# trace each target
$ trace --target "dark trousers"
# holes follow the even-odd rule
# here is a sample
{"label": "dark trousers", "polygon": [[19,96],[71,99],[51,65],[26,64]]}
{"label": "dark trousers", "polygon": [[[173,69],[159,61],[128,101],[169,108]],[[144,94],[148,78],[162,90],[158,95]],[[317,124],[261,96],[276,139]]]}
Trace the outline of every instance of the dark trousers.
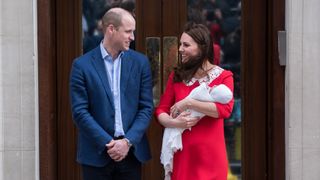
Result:
{"label": "dark trousers", "polygon": [[127,157],[123,160],[119,162],[112,161],[105,166],[103,167],[95,167],[86,165],[82,165],[82,170],[83,180],[141,180],[141,164],[135,157],[132,152],[130,152]]}

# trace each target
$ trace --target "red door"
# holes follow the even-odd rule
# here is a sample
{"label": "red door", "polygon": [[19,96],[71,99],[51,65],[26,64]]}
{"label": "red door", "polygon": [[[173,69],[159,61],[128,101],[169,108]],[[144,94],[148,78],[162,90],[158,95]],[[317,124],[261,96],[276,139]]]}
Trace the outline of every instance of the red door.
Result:
{"label": "red door", "polygon": [[[251,180],[261,179],[276,180],[285,179],[284,122],[284,67],[279,66],[277,48],[277,31],[284,29],[284,0],[261,1],[247,0],[242,0],[241,15],[241,55],[240,72],[241,122],[241,171],[242,179]],[[78,56],[82,53],[81,2],[77,0],[64,1],[60,0],[38,0],[38,33],[39,55],[39,88],[40,142],[40,178],[48,180],[80,180],[80,170],[75,161],[76,149],[76,130],[72,122],[71,117],[68,93],[68,81],[70,68],[73,58]],[[160,68],[156,72],[159,83],[155,89],[155,98],[159,97],[165,84],[168,71],[172,66],[166,57],[174,57],[176,52],[175,46],[183,25],[187,21],[188,9],[188,4],[186,0],[136,0],[137,29],[136,40],[136,50],[143,52],[147,52],[148,47],[155,47],[158,42],[159,57],[153,56],[159,59],[158,64]],[[148,180],[162,179],[163,170],[159,160],[162,131],[161,127],[154,120],[148,133],[152,151],[153,159],[146,164],[143,169],[143,179]],[[200,3],[205,1],[195,1]]]}

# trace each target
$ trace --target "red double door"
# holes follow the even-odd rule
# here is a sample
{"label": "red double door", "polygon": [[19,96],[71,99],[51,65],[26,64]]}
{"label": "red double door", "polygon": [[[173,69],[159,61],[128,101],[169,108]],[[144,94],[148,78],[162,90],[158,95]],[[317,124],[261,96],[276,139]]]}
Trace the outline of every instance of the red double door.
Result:
{"label": "red double door", "polygon": [[[242,179],[249,180],[281,180],[285,178],[284,108],[284,75],[285,67],[279,66],[277,42],[277,32],[284,29],[284,0],[259,1],[251,0],[243,0],[241,10],[241,101],[242,111],[241,134],[241,145]],[[71,64],[73,59],[82,54],[82,31],[81,27],[82,3],[78,0],[38,0],[38,29],[39,61],[39,104],[40,138],[40,178],[48,180],[81,180],[79,166],[75,163],[76,149],[76,141],[77,131],[71,119],[70,105],[68,91],[68,81]],[[187,20],[187,0],[136,0],[136,15],[137,21],[136,50],[146,53],[148,38],[159,39],[160,67],[164,66],[163,51],[167,48],[165,44],[166,40],[179,37],[183,25]],[[143,168],[143,180],[163,180],[163,171],[159,159],[162,133],[162,129],[153,121],[148,132],[153,158]],[[157,91],[160,95],[166,81],[167,69],[163,67],[157,72],[160,84]]]}

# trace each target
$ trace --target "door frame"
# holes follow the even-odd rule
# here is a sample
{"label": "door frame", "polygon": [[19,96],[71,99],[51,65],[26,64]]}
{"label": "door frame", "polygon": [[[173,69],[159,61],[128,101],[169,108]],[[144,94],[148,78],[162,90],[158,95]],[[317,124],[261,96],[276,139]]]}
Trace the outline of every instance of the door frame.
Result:
{"label": "door frame", "polygon": [[38,50],[38,62],[39,100],[39,153],[40,179],[55,180],[57,179],[57,141],[56,136],[57,132],[56,115],[56,106],[57,108],[56,99],[56,44],[55,40],[56,38],[55,31],[56,27],[55,20],[55,6],[52,0],[44,1],[46,0],[37,0],[37,6]]}
{"label": "door frame", "polygon": [[[243,179],[250,180],[260,179],[275,180],[285,179],[285,159],[284,96],[284,76],[285,68],[279,65],[277,48],[277,31],[284,30],[285,22],[285,0],[258,1],[252,0],[242,0],[242,18],[247,20],[242,22],[242,45],[241,54],[242,61],[241,68],[241,89],[243,102],[242,109],[242,171]],[[37,0],[38,33],[39,101],[40,155],[40,179],[52,180],[59,179],[79,179],[79,168],[75,162],[75,140],[63,139],[69,135],[76,137],[76,131],[71,120],[71,116],[68,99],[68,74],[72,59],[81,54],[81,1],[77,0],[66,1],[62,0]],[[147,26],[138,24],[137,29]],[[138,5],[144,0],[136,0]],[[61,130],[68,134],[60,134]],[[138,49],[144,46],[138,44]],[[71,144],[66,144],[66,141],[71,141]],[[162,4],[168,1],[162,0]]]}
{"label": "door frame", "polygon": [[285,78],[285,67],[280,66],[279,61],[277,32],[285,29],[285,0],[258,1],[252,0],[242,0],[242,18],[247,20],[242,20],[242,43],[241,56],[242,60],[241,69],[241,90],[243,102],[242,111],[244,121],[242,123],[242,174],[245,179],[256,179],[279,180],[285,179]]}
{"label": "door frame", "polygon": [[72,121],[69,97],[69,75],[73,59],[82,54],[82,40],[81,17],[82,8],[81,4],[82,0],[37,0],[37,7],[38,31],[38,50],[39,106],[39,143],[40,151],[39,155],[40,163],[40,179],[51,180],[76,180],[80,179],[80,168],[76,161],[76,129]]}

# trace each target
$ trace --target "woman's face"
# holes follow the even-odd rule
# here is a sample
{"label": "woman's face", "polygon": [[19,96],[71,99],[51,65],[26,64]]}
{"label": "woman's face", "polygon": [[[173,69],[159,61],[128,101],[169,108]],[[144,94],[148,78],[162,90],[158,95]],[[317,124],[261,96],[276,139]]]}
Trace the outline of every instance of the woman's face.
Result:
{"label": "woman's face", "polygon": [[182,61],[183,62],[187,62],[190,57],[194,57],[198,55],[200,50],[199,49],[197,44],[187,33],[183,33],[181,36],[180,41],[179,51],[181,55]]}

